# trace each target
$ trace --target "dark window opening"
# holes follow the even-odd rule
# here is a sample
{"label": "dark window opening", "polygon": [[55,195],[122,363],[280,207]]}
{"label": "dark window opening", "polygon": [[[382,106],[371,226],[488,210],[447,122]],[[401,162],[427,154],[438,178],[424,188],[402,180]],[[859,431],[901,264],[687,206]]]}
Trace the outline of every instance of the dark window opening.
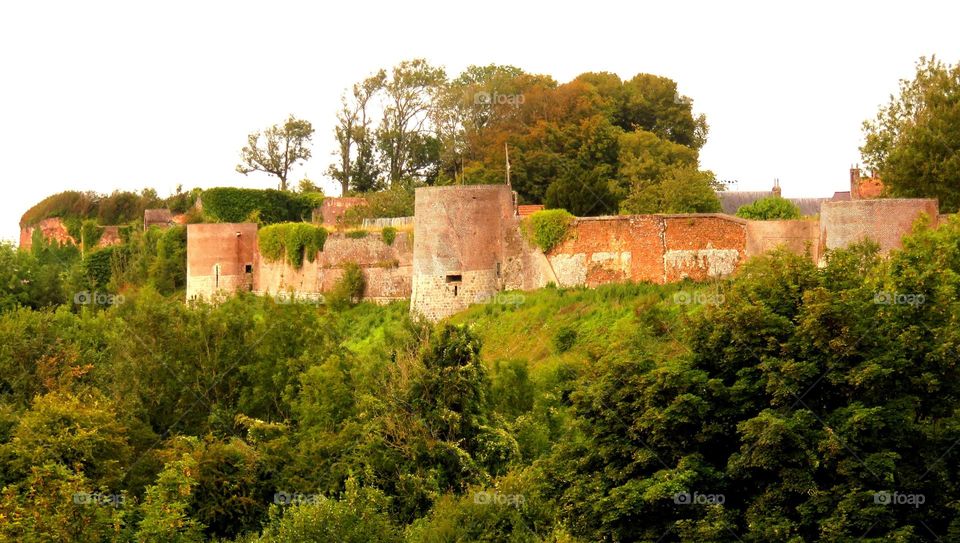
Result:
{"label": "dark window opening", "polygon": [[462,280],[462,275],[458,274],[453,274],[455,275],[446,275],[446,282],[448,283],[457,282],[461,282]]}
{"label": "dark window opening", "polygon": [[458,294],[458,285],[454,285],[453,294],[455,296],[459,295]]}
{"label": "dark window opening", "polygon": [[252,264],[246,264],[245,267],[245,273],[252,273]]}
{"label": "dark window opening", "polygon": [[496,276],[499,277],[501,276],[501,264],[502,263],[498,262],[496,264]]}

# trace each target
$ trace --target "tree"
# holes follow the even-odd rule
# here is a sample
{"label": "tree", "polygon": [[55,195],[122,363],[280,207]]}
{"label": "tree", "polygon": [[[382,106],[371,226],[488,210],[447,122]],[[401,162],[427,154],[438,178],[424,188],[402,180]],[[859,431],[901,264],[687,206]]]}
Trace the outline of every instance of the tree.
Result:
{"label": "tree", "polygon": [[643,214],[656,213],[711,213],[721,211],[720,202],[716,194],[717,183],[713,172],[699,170],[695,167],[686,166],[669,168],[660,181],[643,181],[636,183],[630,195],[621,204],[621,211],[625,213]]}
{"label": "tree", "polygon": [[341,109],[337,115],[337,125],[333,131],[339,148],[335,151],[340,163],[331,164],[327,172],[341,184],[341,195],[346,195],[350,189],[363,192],[377,189],[379,182],[379,173],[374,154],[376,143],[374,139],[375,135],[371,119],[368,114],[368,108],[371,102],[384,87],[386,80],[386,72],[382,69],[378,73],[353,86],[351,99],[343,95]]}
{"label": "tree", "polygon": [[892,195],[904,197],[938,198],[942,209],[952,213],[960,208],[960,84],[960,65],[945,64],[934,57],[927,59],[921,56],[916,67],[916,74],[913,80],[901,80],[899,96],[892,97],[890,103],[881,107],[875,120],[864,122],[865,143],[861,150],[864,162],[879,175]]}
{"label": "tree", "polygon": [[801,212],[798,206],[788,200],[778,196],[771,196],[740,207],[736,212],[736,216],[746,219],[759,220],[770,220],[799,219],[801,216]]}
{"label": "tree", "polygon": [[388,79],[384,80],[383,87],[386,102],[382,122],[377,131],[377,141],[391,186],[409,177],[419,177],[427,181],[436,176],[436,165],[439,159],[439,149],[434,143],[436,138],[430,131],[430,114],[434,98],[446,80],[444,68],[435,68],[422,59],[404,61],[393,68]]}
{"label": "tree", "polygon": [[314,130],[310,122],[297,119],[292,115],[281,125],[274,125],[264,130],[251,133],[248,137],[248,145],[241,149],[241,164],[237,165],[236,170],[245,175],[255,171],[261,171],[278,177],[280,181],[280,190],[287,191],[287,179],[292,167],[298,163],[310,159],[311,153],[309,147]]}

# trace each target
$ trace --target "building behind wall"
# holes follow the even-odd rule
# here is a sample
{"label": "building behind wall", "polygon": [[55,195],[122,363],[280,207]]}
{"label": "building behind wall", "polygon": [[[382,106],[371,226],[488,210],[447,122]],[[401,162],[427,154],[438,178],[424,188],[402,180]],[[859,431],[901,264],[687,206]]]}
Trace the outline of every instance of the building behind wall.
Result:
{"label": "building behind wall", "polygon": [[257,249],[257,225],[253,223],[211,223],[209,224],[191,224],[187,226],[187,280],[186,295],[188,300],[198,298],[213,299],[242,290],[253,290],[254,263]]}

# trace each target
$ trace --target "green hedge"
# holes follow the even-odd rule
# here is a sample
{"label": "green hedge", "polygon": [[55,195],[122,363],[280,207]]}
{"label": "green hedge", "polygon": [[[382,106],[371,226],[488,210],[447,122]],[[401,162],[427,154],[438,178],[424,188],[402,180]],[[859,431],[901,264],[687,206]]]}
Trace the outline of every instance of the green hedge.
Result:
{"label": "green hedge", "polygon": [[539,211],[529,216],[525,221],[523,230],[529,240],[536,244],[545,254],[564,240],[575,217],[564,209],[551,209]]}
{"label": "green hedge", "polygon": [[208,219],[217,222],[245,222],[252,216],[258,216],[261,223],[266,224],[301,221],[309,218],[313,208],[319,204],[315,195],[309,194],[305,195],[269,189],[247,189],[227,187],[207,189],[202,195],[203,210]]}
{"label": "green hedge", "polygon": [[297,268],[301,267],[305,254],[308,261],[313,262],[318,251],[323,249],[328,233],[324,228],[301,222],[296,224],[292,222],[269,225],[262,228],[258,231],[259,250],[261,254],[267,261],[275,262],[285,258],[288,263]]}

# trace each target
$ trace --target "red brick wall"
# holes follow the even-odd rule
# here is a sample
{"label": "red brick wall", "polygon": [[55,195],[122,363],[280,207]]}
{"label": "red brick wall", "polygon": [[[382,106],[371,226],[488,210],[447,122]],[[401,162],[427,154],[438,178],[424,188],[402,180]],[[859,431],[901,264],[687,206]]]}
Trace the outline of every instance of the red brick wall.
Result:
{"label": "red brick wall", "polygon": [[246,265],[254,266],[257,243],[257,225],[253,223],[217,223],[215,224],[192,224],[187,226],[187,300],[197,297],[212,299],[221,294],[226,294],[242,289],[253,289],[253,274],[246,272]]}
{"label": "red brick wall", "polygon": [[[314,222],[320,222],[325,225],[332,226],[338,225],[343,214],[351,207],[368,205],[366,199],[359,197],[341,197],[337,198],[325,198],[321,204],[319,211],[319,217],[314,216]],[[321,220],[317,221],[318,217]]]}

